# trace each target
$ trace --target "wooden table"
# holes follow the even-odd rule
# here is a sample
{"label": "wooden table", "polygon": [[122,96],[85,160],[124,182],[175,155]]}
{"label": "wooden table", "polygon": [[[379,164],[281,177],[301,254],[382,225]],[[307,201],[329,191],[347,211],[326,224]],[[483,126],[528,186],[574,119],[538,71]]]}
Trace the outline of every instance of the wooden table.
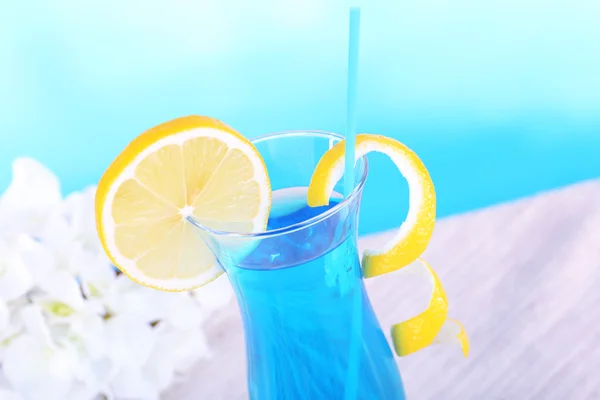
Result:
{"label": "wooden table", "polygon": [[[537,196],[438,221],[433,239],[424,257],[436,270],[445,286],[450,303],[450,315],[459,319],[465,324],[471,340],[471,355],[465,360],[456,346],[435,346],[398,360],[409,399],[424,400],[585,400],[600,399],[600,181],[590,181]],[[164,398],[170,400],[191,400],[204,399],[229,400],[246,399],[244,346],[239,315],[235,303],[206,326],[210,345],[214,352],[213,359],[198,364],[185,382],[173,388]],[[401,281],[401,271],[382,278],[375,278],[367,282],[369,293],[382,325],[386,330],[394,323],[411,316],[427,303],[428,288]],[[360,239],[361,248],[376,247],[389,232]]]}

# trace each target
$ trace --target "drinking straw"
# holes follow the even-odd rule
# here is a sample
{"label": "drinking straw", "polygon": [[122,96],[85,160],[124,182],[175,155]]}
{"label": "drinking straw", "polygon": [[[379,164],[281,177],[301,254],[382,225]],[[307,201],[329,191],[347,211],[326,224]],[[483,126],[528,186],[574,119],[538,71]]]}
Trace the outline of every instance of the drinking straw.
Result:
{"label": "drinking straw", "polygon": [[[360,7],[350,7],[349,36],[347,90],[347,104],[345,146],[344,193],[346,198],[350,195],[354,187],[355,148],[356,142],[356,109],[358,65],[360,22]],[[348,362],[348,368],[346,376],[345,393],[344,400],[350,400],[358,398],[358,380],[362,340],[362,286],[358,283],[354,288],[353,310]]]}
{"label": "drinking straw", "polygon": [[346,132],[344,182],[344,197],[349,196],[354,187],[355,146],[356,140],[356,107],[357,91],[358,69],[359,41],[360,29],[360,7],[351,7],[350,12],[349,37],[348,61],[347,94]]}

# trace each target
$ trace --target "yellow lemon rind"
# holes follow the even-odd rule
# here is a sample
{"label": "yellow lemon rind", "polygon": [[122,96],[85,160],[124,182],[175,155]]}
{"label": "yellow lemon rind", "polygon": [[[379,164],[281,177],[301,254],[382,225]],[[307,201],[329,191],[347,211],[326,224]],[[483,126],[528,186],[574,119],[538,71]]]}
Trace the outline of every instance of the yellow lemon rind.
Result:
{"label": "yellow lemon rind", "polygon": [[[385,274],[399,269],[411,263],[419,257],[426,248],[431,238],[435,224],[436,206],[435,190],[427,169],[417,155],[405,145],[391,138],[379,135],[367,134],[359,134],[356,138],[356,160],[371,152],[381,152],[388,155],[406,179],[409,185],[409,211],[406,219],[393,239],[383,246],[382,250],[365,250],[362,261],[363,275],[367,278]],[[308,205],[312,207],[327,205],[336,183],[342,178],[344,167],[345,141],[340,141],[327,151],[318,163],[311,180],[308,192]]]}
{"label": "yellow lemon rind", "polygon": [[[356,160],[372,151],[381,152],[389,156],[409,183],[409,211],[406,219],[393,239],[386,243],[381,250],[365,250],[362,262],[363,276],[367,278],[381,275],[404,268],[416,260],[420,261],[420,273],[426,276],[432,286],[432,295],[427,309],[418,315],[406,321],[393,325],[392,330],[392,340],[396,353],[400,356],[406,356],[422,349],[434,343],[456,342],[460,345],[465,356],[469,354],[469,341],[463,326],[459,321],[448,318],[448,301],[441,282],[429,264],[419,258],[426,248],[432,236],[436,217],[436,201],[435,190],[427,169],[415,153],[403,144],[393,139],[379,135],[359,134],[356,139]],[[340,141],[326,152],[317,165],[312,177],[307,196],[308,205],[312,207],[327,205],[336,183],[343,177],[344,165],[345,141]]]}
{"label": "yellow lemon rind", "polygon": [[428,280],[432,288],[432,293],[427,309],[416,316],[405,321],[393,325],[391,331],[392,342],[397,355],[402,357],[414,353],[435,343],[444,344],[454,343],[459,344],[465,357],[469,354],[469,344],[465,329],[459,321],[448,317],[448,300],[439,277],[427,262],[418,258],[419,264],[415,263],[405,268],[410,268],[418,274]]}

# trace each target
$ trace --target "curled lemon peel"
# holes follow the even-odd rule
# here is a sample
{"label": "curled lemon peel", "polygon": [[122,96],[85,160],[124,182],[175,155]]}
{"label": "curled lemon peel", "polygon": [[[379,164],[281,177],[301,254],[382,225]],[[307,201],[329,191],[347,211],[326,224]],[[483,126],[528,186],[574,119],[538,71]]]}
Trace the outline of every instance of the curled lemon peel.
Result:
{"label": "curled lemon peel", "polygon": [[[356,160],[371,152],[379,152],[388,156],[407,180],[409,188],[409,209],[406,219],[393,237],[378,250],[365,250],[362,261],[362,272],[365,279],[389,273],[406,267],[419,260],[420,274],[426,276],[432,286],[432,294],[428,307],[421,314],[392,326],[392,340],[396,353],[400,356],[406,356],[435,343],[455,342],[460,345],[465,356],[469,354],[469,344],[465,329],[459,321],[448,318],[448,300],[440,280],[428,263],[419,258],[426,248],[432,236],[436,217],[436,198],[434,186],[425,165],[413,151],[399,141],[385,136],[369,134],[358,134],[356,138]],[[340,141],[327,151],[319,161],[312,176],[308,190],[307,201],[309,206],[313,207],[327,205],[337,182],[343,177],[344,168],[345,141]]]}

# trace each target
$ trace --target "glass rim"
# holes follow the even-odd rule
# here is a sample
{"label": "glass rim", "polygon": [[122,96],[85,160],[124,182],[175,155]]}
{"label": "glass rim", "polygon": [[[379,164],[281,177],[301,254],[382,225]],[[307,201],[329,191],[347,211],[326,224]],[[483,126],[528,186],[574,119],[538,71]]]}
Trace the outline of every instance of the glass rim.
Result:
{"label": "glass rim", "polygon": [[[366,155],[360,157],[364,164],[363,171],[359,181],[354,187],[349,196],[345,197],[337,204],[333,207],[309,219],[284,227],[252,233],[244,233],[223,231],[209,228],[201,224],[191,215],[186,218],[192,225],[214,236],[221,237],[245,239],[265,239],[295,232],[310,227],[331,217],[349,205],[359,194],[363,188],[368,174],[368,163]],[[333,139],[340,141],[346,139],[341,135],[325,131],[315,130],[288,130],[265,134],[249,140],[254,144],[269,140],[298,136],[303,137],[317,137],[327,139]]]}

